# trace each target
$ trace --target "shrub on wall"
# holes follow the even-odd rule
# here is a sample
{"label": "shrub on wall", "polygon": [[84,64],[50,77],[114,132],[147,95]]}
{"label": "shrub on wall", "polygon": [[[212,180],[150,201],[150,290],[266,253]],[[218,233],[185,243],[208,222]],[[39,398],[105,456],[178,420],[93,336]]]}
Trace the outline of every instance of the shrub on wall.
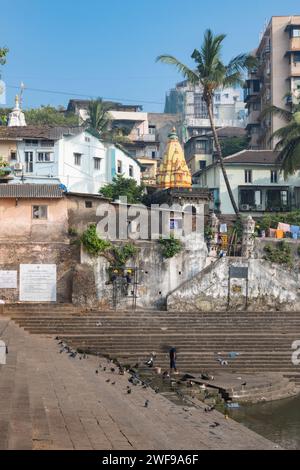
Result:
{"label": "shrub on wall", "polygon": [[86,251],[93,256],[95,256],[100,255],[100,254],[105,252],[107,249],[111,248],[111,243],[105,240],[103,240],[98,236],[95,223],[93,224],[88,227],[83,233],[81,237],[81,241]]}
{"label": "shrub on wall", "polygon": [[264,250],[265,254],[263,258],[268,261],[273,263],[282,264],[289,266],[292,266],[293,262],[292,261],[292,255],[290,246],[284,241],[280,241],[276,245],[268,244],[264,247]]}
{"label": "shrub on wall", "polygon": [[113,267],[120,268],[124,267],[129,259],[135,257],[138,252],[138,248],[134,245],[131,243],[126,243],[125,245],[119,246],[113,246],[111,250],[111,252],[114,258],[114,261],[111,261],[111,265],[113,265]]}
{"label": "shrub on wall", "polygon": [[162,249],[161,253],[164,258],[168,259],[173,257],[182,251],[183,247],[182,242],[179,240],[174,238],[174,236],[172,236],[168,239],[159,239],[159,245],[160,243]]}

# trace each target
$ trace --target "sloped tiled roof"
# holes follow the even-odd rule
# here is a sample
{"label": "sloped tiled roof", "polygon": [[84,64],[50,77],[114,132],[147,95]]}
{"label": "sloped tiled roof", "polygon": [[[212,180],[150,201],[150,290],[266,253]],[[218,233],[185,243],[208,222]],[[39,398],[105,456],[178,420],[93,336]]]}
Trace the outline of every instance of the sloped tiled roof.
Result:
{"label": "sloped tiled roof", "polygon": [[28,198],[55,199],[62,198],[64,193],[60,186],[55,184],[29,184],[0,184],[0,198]]}
{"label": "sloped tiled roof", "polygon": [[7,139],[19,139],[26,138],[35,139],[56,140],[60,139],[64,135],[76,135],[80,133],[84,130],[82,127],[66,127],[58,126],[54,127],[46,126],[32,126],[16,127],[0,126],[0,140]]}
{"label": "sloped tiled roof", "polygon": [[224,163],[227,164],[233,163],[248,164],[260,164],[264,165],[269,164],[279,164],[280,162],[278,161],[279,153],[271,150],[244,150],[228,157],[224,158]]}

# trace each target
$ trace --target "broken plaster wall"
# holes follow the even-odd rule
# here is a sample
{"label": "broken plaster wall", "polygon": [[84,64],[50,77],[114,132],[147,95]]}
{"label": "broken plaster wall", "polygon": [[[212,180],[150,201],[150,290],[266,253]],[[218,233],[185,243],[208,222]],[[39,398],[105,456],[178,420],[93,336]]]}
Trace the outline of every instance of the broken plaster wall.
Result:
{"label": "broken plaster wall", "polygon": [[[126,267],[138,266],[137,306],[139,308],[158,309],[165,308],[168,294],[186,281],[192,278],[204,268],[207,256],[207,248],[201,236],[194,233],[185,238],[183,251],[170,259],[163,259],[161,255],[161,248],[157,241],[134,241],[139,250],[136,261],[129,261]],[[82,249],[81,256],[81,264],[75,272],[73,288],[73,302],[77,304],[107,308],[112,307],[112,285],[108,283],[108,274],[109,262],[103,256],[92,257]],[[123,296],[117,308],[131,309],[132,305],[132,299],[127,299]]]}
{"label": "broken plaster wall", "polygon": [[[249,270],[248,303],[248,310],[256,311],[281,310],[285,309],[295,311],[300,310],[300,290],[299,275],[297,271],[272,264],[262,259],[228,258],[223,258],[211,265],[191,280],[181,286],[168,296],[167,303],[168,310],[175,311],[223,311],[228,310],[229,266],[248,266]],[[246,281],[242,279],[231,279],[229,310],[244,310],[246,302]]]}

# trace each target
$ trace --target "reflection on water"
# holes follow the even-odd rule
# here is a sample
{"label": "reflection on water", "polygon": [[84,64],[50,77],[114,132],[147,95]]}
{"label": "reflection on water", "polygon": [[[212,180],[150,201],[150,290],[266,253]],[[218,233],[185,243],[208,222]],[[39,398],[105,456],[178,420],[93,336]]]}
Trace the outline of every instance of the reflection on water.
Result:
{"label": "reflection on water", "polygon": [[242,406],[239,410],[230,410],[230,416],[234,419],[242,423],[251,429],[287,449],[300,449],[300,395],[299,397],[256,405]]}

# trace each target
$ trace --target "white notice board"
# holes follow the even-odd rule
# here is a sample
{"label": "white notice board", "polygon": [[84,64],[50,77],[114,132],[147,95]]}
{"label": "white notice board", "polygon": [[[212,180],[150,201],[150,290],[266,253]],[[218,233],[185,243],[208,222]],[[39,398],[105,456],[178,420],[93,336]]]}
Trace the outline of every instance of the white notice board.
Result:
{"label": "white notice board", "polygon": [[5,289],[9,288],[16,289],[17,287],[17,271],[11,270],[0,270],[0,289]]}
{"label": "white notice board", "polygon": [[56,288],[57,278],[56,265],[52,264],[20,264],[20,278],[19,299],[20,301],[39,302],[56,301]]}

